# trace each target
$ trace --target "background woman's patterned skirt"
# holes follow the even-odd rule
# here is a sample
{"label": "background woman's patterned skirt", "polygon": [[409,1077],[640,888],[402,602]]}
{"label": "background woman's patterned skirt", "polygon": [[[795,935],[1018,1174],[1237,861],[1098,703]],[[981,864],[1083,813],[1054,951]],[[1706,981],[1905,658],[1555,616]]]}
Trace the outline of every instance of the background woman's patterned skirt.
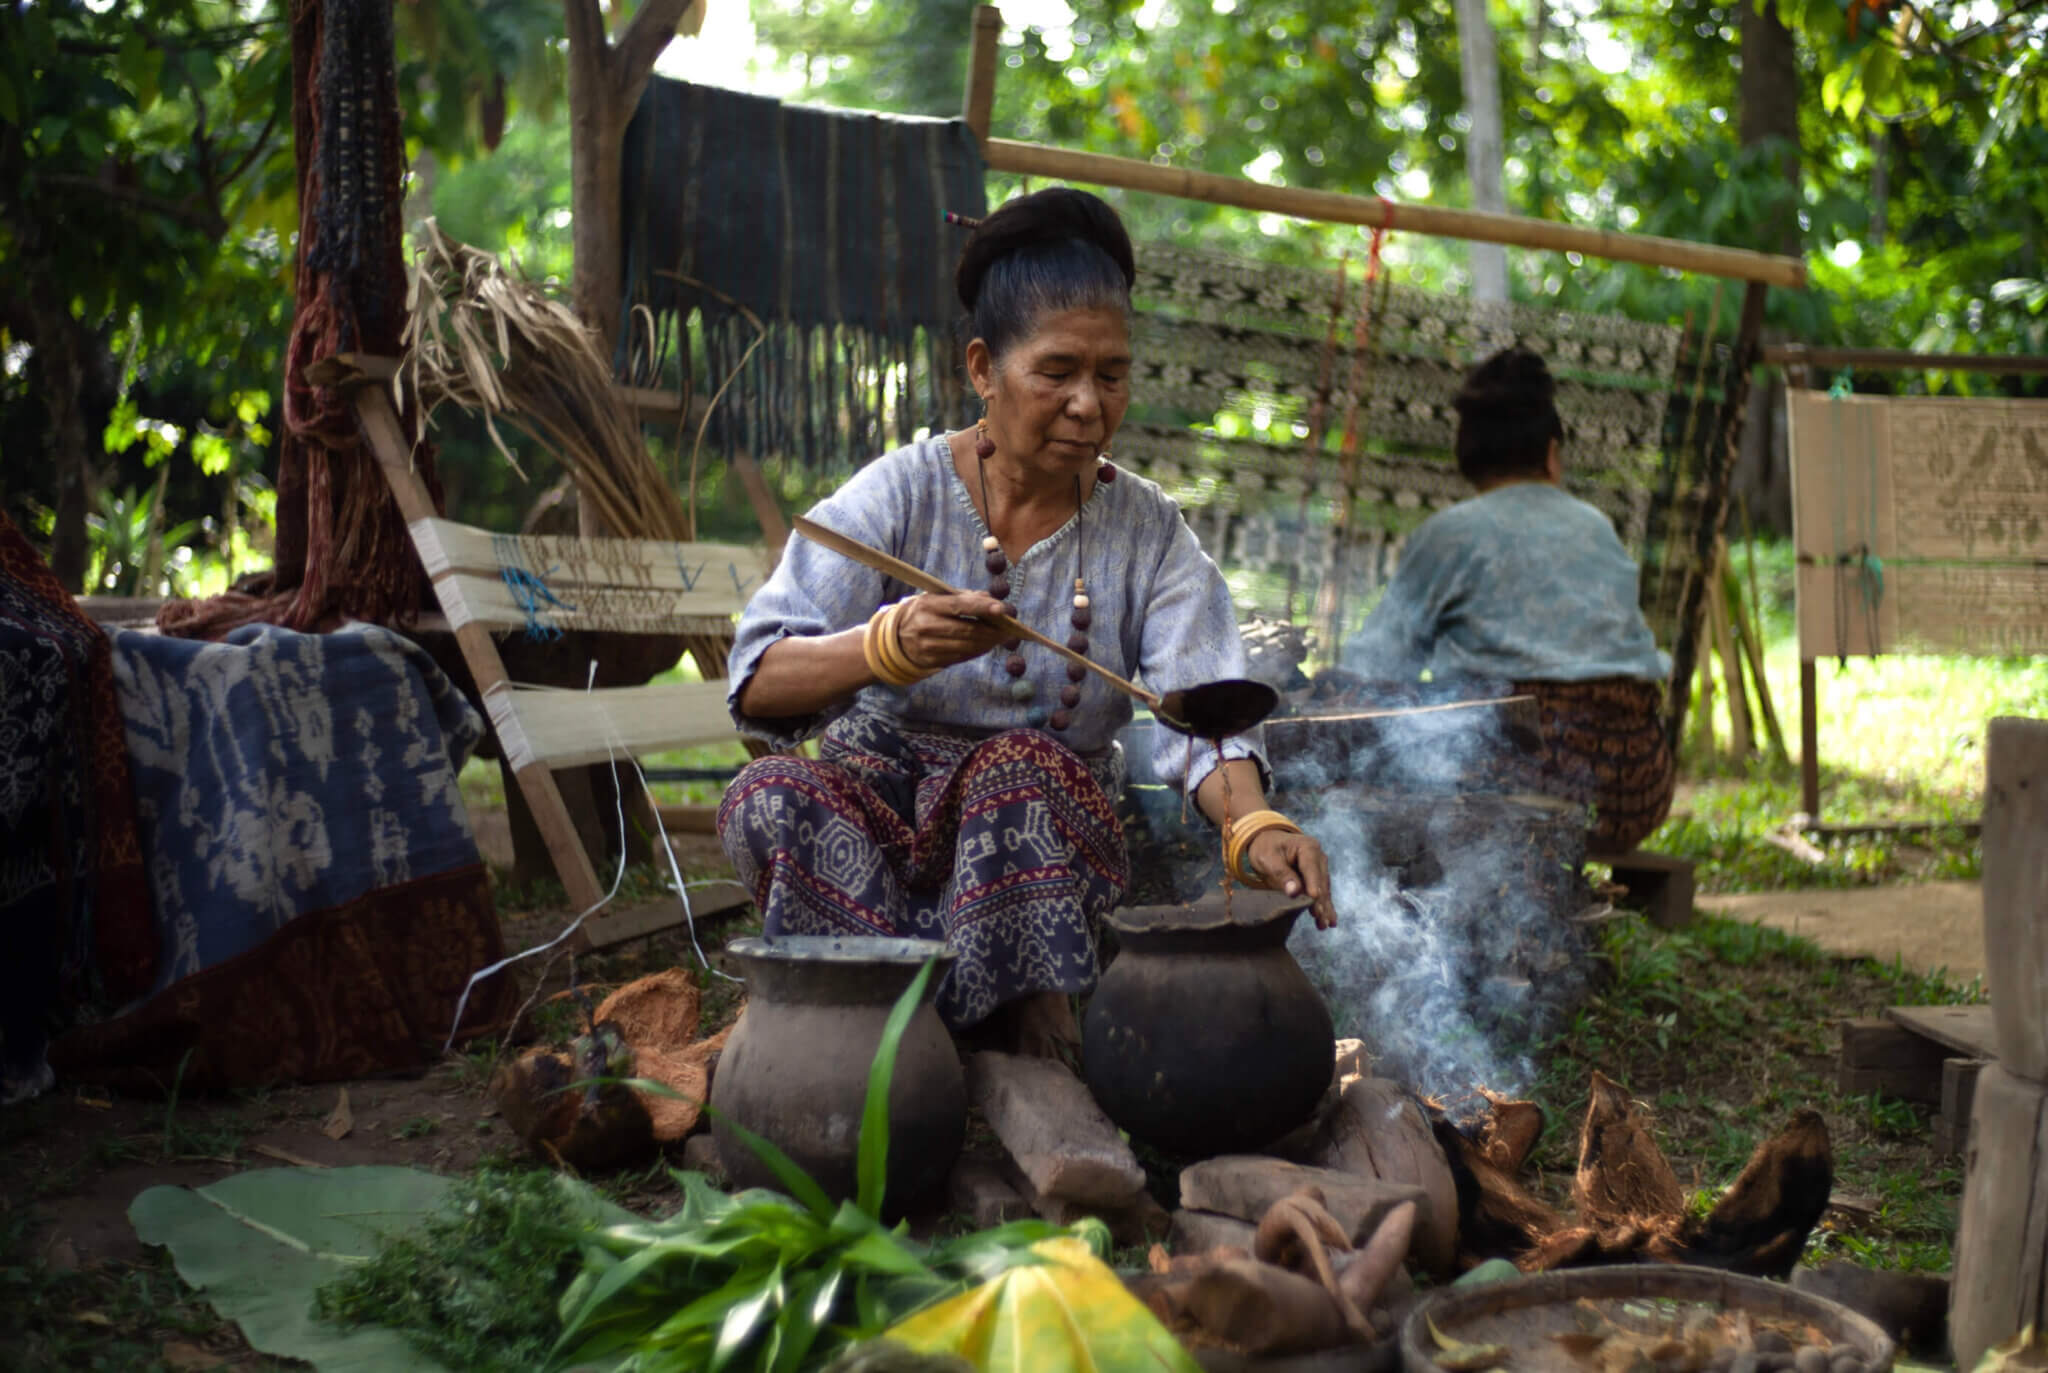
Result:
{"label": "background woman's patterned skirt", "polygon": [[771,935],[894,935],[947,941],[956,958],[937,1000],[942,1016],[957,1029],[974,1025],[1002,1004],[1039,991],[1084,992],[1096,979],[1096,924],[1120,900],[1129,882],[1128,861],[1112,798],[1122,788],[1118,756],[1086,761],[1044,733],[1019,729],[984,737],[908,727],[861,711],[834,721],[822,738],[819,760],[777,755],[751,763],[728,790],[718,817],[719,836],[741,879],[753,889]]}
{"label": "background woman's patterned skirt", "polygon": [[1663,684],[1631,678],[1608,678],[1579,682],[1516,682],[1515,691],[1537,697],[1544,752],[1534,758],[1517,760],[1515,765],[1528,774],[1528,788],[1594,807],[1587,848],[1593,856],[1624,854],[1650,835],[1668,815],[1675,785],[1676,763],[1662,722]]}

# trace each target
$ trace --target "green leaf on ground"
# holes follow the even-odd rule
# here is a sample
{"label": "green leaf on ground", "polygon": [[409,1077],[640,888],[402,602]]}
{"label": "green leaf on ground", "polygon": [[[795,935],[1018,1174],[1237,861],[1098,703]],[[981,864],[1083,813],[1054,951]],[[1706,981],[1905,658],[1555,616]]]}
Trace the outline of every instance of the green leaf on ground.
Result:
{"label": "green leaf on ground", "polygon": [[242,1172],[200,1189],[158,1185],[141,1193],[130,1207],[129,1218],[143,1243],[168,1247],[179,1275],[239,1328],[258,1352],[308,1361],[323,1373],[438,1369],[397,1333],[379,1328],[341,1329],[314,1316],[315,1290],[376,1253],[384,1237],[408,1230],[426,1218],[447,1196],[450,1180],[410,1168],[377,1166],[328,1169],[275,1168]]}

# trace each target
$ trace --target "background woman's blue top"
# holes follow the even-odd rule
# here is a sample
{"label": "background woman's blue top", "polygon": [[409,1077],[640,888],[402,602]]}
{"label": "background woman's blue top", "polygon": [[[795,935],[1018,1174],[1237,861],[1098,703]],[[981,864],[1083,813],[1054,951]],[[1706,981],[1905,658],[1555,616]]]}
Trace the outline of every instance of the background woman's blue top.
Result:
{"label": "background woman's blue top", "polygon": [[[1096,482],[1079,525],[1072,519],[1009,564],[1010,599],[1021,621],[1062,642],[1068,636],[1078,545],[1085,545],[1085,579],[1092,616],[1089,657],[1159,693],[1246,674],[1245,652],[1227,586],[1172,502],[1155,484],[1121,469],[1112,483]],[[943,434],[879,457],[809,513],[816,522],[885,551],[963,590],[984,590],[989,581],[982,541],[988,531],[957,472]],[[915,590],[793,534],[771,579],[747,605],[729,662],[729,706],[740,729],[784,749],[813,733],[847,707],[799,720],[751,718],[739,709],[740,694],[768,647],[784,636],[828,634],[864,624],[877,609]],[[877,685],[860,690],[851,707],[921,724],[991,732],[1031,725],[1033,711],[1057,708],[1067,663],[1047,649],[1026,642],[1021,649],[1034,690],[1030,700],[1015,699],[1001,649],[900,689]],[[1135,713],[1131,699],[1091,673],[1082,681],[1070,728],[1053,736],[1083,756],[1106,750]],[[1153,770],[1161,782],[1197,786],[1215,764],[1216,752],[1206,741],[1196,746],[1190,768],[1188,740],[1154,729]],[[1241,737],[1225,743],[1228,757],[1254,756]]]}
{"label": "background woman's blue top", "polygon": [[1345,645],[1344,668],[1381,680],[1412,680],[1422,673],[1504,680],[1582,681],[1613,676],[1660,680],[1670,675],[1670,657],[1658,649],[1638,604],[1639,571],[1605,515],[1552,484],[1520,481],[1466,500],[1428,519],[1407,539],[1395,577],[1360,633]]}

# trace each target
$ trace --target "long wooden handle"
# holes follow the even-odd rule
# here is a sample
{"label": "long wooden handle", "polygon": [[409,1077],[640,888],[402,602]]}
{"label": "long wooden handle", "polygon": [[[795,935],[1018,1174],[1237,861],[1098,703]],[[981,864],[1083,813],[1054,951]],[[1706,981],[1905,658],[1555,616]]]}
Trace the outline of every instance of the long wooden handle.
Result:
{"label": "long wooden handle", "polygon": [[[911,586],[933,594],[956,595],[965,594],[940,579],[867,544],[821,525],[800,515],[793,520],[794,530],[822,546]],[[1098,674],[1120,690],[1156,710],[1160,699],[1082,654],[1022,623],[1012,616],[999,614],[989,617],[990,622],[1014,636],[1027,639]]]}

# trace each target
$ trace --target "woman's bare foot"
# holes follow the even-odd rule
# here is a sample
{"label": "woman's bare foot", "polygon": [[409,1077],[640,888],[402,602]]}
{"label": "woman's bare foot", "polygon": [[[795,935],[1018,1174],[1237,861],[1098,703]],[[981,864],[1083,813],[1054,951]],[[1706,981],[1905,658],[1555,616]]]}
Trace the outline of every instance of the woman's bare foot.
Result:
{"label": "woman's bare foot", "polygon": [[1080,1035],[1068,994],[1056,991],[1045,991],[1025,997],[1007,1007],[1013,1052],[1021,1056],[1074,1060],[1078,1054]]}

